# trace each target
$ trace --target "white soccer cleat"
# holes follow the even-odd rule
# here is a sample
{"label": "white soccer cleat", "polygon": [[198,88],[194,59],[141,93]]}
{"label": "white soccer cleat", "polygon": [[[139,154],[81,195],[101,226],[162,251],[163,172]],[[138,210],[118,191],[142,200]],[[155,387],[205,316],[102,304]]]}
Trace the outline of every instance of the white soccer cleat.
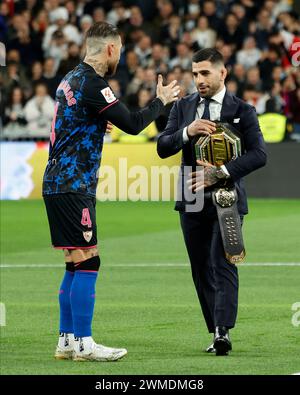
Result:
{"label": "white soccer cleat", "polygon": [[74,348],[74,334],[60,333],[59,338],[58,344],[54,355],[55,359],[62,360],[71,359],[73,358]]}
{"label": "white soccer cleat", "polygon": [[54,357],[56,358],[54,359],[61,360],[71,359],[73,358],[74,350],[68,350],[62,349],[58,346],[57,346]]}
{"label": "white soccer cleat", "polygon": [[100,344],[96,344],[93,339],[88,340],[87,338],[75,338],[75,344],[74,351],[73,360],[78,362],[93,361],[103,362],[116,361],[123,357],[127,354],[127,350],[123,348],[111,348]]}

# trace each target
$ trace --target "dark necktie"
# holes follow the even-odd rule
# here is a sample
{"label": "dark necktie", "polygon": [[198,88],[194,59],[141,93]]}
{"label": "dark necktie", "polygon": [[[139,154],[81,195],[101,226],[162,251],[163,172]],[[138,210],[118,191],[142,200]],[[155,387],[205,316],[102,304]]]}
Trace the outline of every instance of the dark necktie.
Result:
{"label": "dark necktie", "polygon": [[[209,105],[211,101],[211,99],[205,99],[204,97],[204,110],[203,114],[201,118],[202,119],[210,120],[210,116]],[[195,146],[196,143],[199,139],[199,135],[197,135],[193,137],[192,142],[192,150],[193,166],[193,170],[195,170],[196,163]]]}
{"label": "dark necktie", "polygon": [[210,116],[209,105],[211,101],[211,99],[204,99],[204,110],[203,114],[201,118],[202,119],[210,120]]}

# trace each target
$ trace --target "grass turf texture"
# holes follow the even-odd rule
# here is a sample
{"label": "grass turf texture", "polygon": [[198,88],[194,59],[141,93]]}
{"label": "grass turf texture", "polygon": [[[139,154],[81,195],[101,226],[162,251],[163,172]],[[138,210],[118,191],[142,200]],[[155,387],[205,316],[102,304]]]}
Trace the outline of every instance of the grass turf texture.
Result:
{"label": "grass turf texture", "polygon": [[[119,346],[128,348],[128,355],[121,361],[114,363],[75,363],[71,361],[54,361],[53,355],[57,340],[58,316],[58,288],[63,274],[64,266],[51,268],[1,268],[1,300],[6,306],[6,326],[1,328],[1,374],[185,374],[289,374],[300,371],[300,327],[294,327],[291,323],[292,314],[291,305],[300,300],[299,286],[300,266],[279,267],[269,266],[262,267],[241,265],[239,270],[240,276],[239,313],[236,328],[230,332],[234,350],[228,358],[205,354],[203,350],[211,341],[211,336],[207,333],[192,282],[189,266],[181,267],[156,266],[165,263],[188,263],[187,256],[179,227],[178,214],[172,210],[173,203],[117,202],[97,204],[98,232],[102,262],[97,287],[97,295],[92,337],[108,346]],[[299,232],[300,218],[300,202],[293,200],[252,200],[250,202],[250,214],[246,217],[244,228],[248,262],[300,262]],[[61,253],[50,248],[49,232],[42,201],[21,201],[17,202],[1,202],[1,264],[58,264],[63,261]]]}

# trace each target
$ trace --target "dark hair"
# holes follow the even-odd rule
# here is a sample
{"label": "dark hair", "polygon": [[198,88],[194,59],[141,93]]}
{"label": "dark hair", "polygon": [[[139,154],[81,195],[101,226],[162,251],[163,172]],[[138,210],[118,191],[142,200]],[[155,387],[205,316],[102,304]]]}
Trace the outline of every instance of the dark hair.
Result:
{"label": "dark hair", "polygon": [[204,61],[209,61],[213,64],[220,63],[224,64],[224,60],[222,55],[217,49],[213,48],[206,48],[198,51],[193,55],[192,60],[192,61],[196,63]]}
{"label": "dark hair", "polygon": [[7,101],[7,107],[10,108],[12,107],[13,101],[13,97],[14,91],[18,89],[19,90],[21,91],[21,103],[23,107],[25,104],[25,97],[21,87],[18,85],[16,85],[10,90],[9,95]]}
{"label": "dark hair", "polygon": [[97,22],[92,25],[88,30],[86,34],[86,38],[94,37],[104,38],[111,37],[109,36],[115,37],[119,36],[119,32],[116,26],[113,25],[105,22]]}
{"label": "dark hair", "polygon": [[279,47],[275,44],[270,44],[268,50],[270,53],[271,51],[276,53],[279,58],[281,57],[281,52],[280,47]]}

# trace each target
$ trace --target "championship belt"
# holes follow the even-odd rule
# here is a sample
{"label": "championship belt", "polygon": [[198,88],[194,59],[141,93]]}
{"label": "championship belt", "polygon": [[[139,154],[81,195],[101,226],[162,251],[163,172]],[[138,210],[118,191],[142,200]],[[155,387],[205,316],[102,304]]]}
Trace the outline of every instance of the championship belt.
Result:
{"label": "championship belt", "polygon": [[[216,207],[226,259],[232,264],[236,264],[242,262],[245,256],[245,251],[241,227],[241,222],[237,207],[238,196],[234,185],[229,180],[225,179],[217,183],[212,193],[212,197],[213,203]],[[242,155],[241,139],[239,133],[229,123],[216,122],[216,131],[209,135],[201,136],[195,144],[195,152],[196,158],[202,161],[211,163],[213,165],[218,167],[227,163]]]}
{"label": "championship belt", "polygon": [[240,218],[237,207],[237,194],[235,188],[219,188],[214,190],[212,194],[213,202],[216,207],[219,222],[225,255],[226,258],[230,263],[235,264],[241,263],[245,257],[245,251],[242,233]]}
{"label": "championship belt", "polygon": [[231,125],[227,123],[216,122],[216,131],[209,135],[201,136],[195,144],[195,149],[196,159],[206,162],[208,162],[216,166],[220,166],[225,164],[230,161],[235,159],[242,155],[241,140],[239,134]]}

